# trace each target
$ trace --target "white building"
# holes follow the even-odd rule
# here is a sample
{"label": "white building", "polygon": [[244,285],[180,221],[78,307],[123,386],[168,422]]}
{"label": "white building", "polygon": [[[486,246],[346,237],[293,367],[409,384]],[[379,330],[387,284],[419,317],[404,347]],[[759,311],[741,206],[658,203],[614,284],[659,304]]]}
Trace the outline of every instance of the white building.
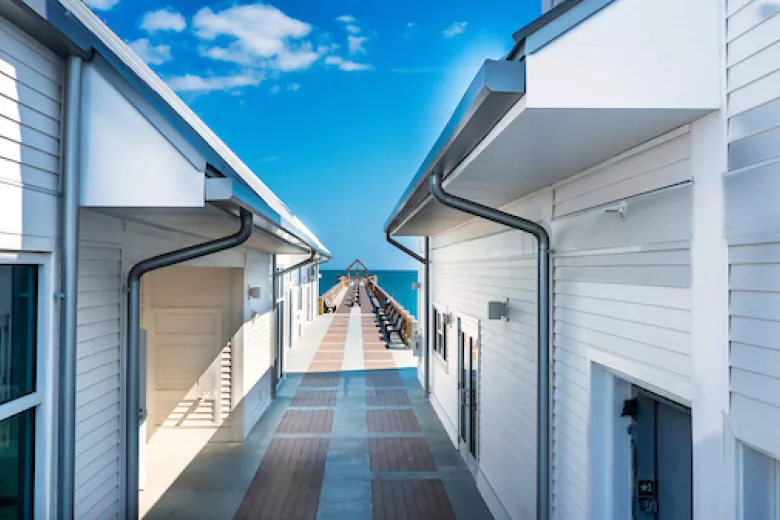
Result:
{"label": "white building", "polygon": [[[778,519],[780,511],[780,206],[780,6],[760,0],[567,0],[515,34],[516,46],[505,60],[487,61],[388,221],[386,230],[393,235],[431,237],[421,241],[421,255],[429,248],[427,287],[420,292],[420,323],[425,323],[425,294],[428,290],[430,401],[472,469],[479,488],[496,518],[535,519],[538,504],[549,500],[552,519]],[[536,238],[460,210],[497,218],[491,207],[541,225],[550,237],[550,290],[540,299]],[[549,407],[550,463],[537,468],[539,414],[537,396]],[[539,387],[538,362],[550,357],[549,386]],[[444,195],[433,196],[431,178],[442,179]],[[550,342],[538,345],[540,323],[549,329]],[[419,377],[424,385],[426,361],[422,356]],[[498,320],[488,317],[491,301]]]}
{"label": "white building", "polygon": [[[136,517],[140,493],[141,510],[149,506],[206,442],[242,442],[268,405],[284,375],[284,354],[317,314],[318,262],[330,254],[289,210],[149,68],[79,0],[5,0],[0,3],[0,463],[0,518],[108,519]],[[128,289],[131,267],[148,266],[151,257],[231,236],[211,256],[201,247],[159,263],[172,266],[150,271],[140,279],[140,294]]]}

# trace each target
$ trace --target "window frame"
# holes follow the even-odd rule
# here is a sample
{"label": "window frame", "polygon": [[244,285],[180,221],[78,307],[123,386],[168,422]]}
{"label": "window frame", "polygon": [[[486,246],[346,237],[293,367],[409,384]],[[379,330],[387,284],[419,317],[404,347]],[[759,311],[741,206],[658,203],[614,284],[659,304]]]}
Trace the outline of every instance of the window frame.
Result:
{"label": "window frame", "polygon": [[774,488],[772,493],[773,497],[773,517],[769,520],[780,520],[780,461],[771,453],[740,440],[736,440],[736,465],[737,487],[737,520],[751,520],[745,516],[744,497],[744,493],[745,485],[744,480],[745,476],[744,457],[744,452],[746,448],[754,451],[769,458],[773,463],[774,476],[772,484]]}
{"label": "window frame", "polygon": [[448,340],[448,333],[447,329],[449,324],[444,317],[450,315],[449,310],[447,307],[437,303],[433,303],[431,309],[433,320],[432,319],[433,333],[432,349],[437,358],[447,366],[449,363]]}
{"label": "window frame", "polygon": [[57,365],[55,357],[56,353],[54,331],[58,329],[55,322],[56,318],[53,295],[56,282],[55,262],[52,254],[1,252],[0,257],[0,266],[27,265],[37,265],[36,346],[35,391],[0,405],[0,420],[4,420],[29,410],[34,410],[34,438],[33,518],[38,519],[51,518],[54,512],[51,508],[53,504],[53,475],[55,474],[54,457],[56,436],[49,435],[54,426],[54,415],[56,408],[55,370]]}

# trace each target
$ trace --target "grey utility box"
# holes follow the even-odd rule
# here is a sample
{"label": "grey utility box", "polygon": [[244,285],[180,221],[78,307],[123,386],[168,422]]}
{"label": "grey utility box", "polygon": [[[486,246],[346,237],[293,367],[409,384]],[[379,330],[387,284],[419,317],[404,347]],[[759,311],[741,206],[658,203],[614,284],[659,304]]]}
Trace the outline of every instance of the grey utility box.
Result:
{"label": "grey utility box", "polygon": [[492,301],[488,302],[488,319],[491,320],[502,320],[500,319],[508,320],[508,300],[503,301]]}

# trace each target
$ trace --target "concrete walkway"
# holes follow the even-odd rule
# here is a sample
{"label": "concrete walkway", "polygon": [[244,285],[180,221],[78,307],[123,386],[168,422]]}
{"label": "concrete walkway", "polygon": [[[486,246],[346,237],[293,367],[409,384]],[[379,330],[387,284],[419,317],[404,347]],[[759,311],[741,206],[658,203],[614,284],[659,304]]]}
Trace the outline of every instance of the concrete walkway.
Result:
{"label": "concrete walkway", "polygon": [[[474,480],[446,434],[419,386],[416,368],[368,368],[373,363],[383,366],[388,362],[363,358],[361,370],[347,369],[353,365],[347,356],[329,355],[315,362],[316,354],[309,359],[315,370],[289,375],[276,400],[243,444],[208,444],[149,513],[147,518],[186,519],[339,520],[411,520],[444,519],[476,520],[492,518],[475,487]],[[313,331],[320,336],[316,353],[344,351],[349,338],[367,329],[368,320],[356,308],[345,320]],[[359,342],[360,352],[353,353],[354,358],[374,352],[370,342]],[[336,361],[339,357],[339,371],[316,370]]]}

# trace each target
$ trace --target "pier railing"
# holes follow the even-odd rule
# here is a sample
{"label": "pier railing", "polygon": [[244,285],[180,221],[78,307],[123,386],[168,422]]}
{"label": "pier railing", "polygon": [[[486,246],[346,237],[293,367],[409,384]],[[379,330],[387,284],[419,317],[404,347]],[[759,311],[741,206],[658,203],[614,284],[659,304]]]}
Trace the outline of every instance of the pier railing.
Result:
{"label": "pier railing", "polygon": [[336,305],[339,303],[338,299],[344,289],[346,289],[348,282],[346,278],[340,278],[338,282],[330,289],[321,296],[318,303],[319,315],[325,314],[325,303],[328,302],[332,305]]}
{"label": "pier railing", "polygon": [[417,319],[396,300],[376,283],[372,281],[369,282],[375,294],[380,295],[382,300],[386,300],[390,302],[391,307],[395,308],[396,312],[401,315],[401,338],[406,345],[409,345],[413,339],[417,323]]}

